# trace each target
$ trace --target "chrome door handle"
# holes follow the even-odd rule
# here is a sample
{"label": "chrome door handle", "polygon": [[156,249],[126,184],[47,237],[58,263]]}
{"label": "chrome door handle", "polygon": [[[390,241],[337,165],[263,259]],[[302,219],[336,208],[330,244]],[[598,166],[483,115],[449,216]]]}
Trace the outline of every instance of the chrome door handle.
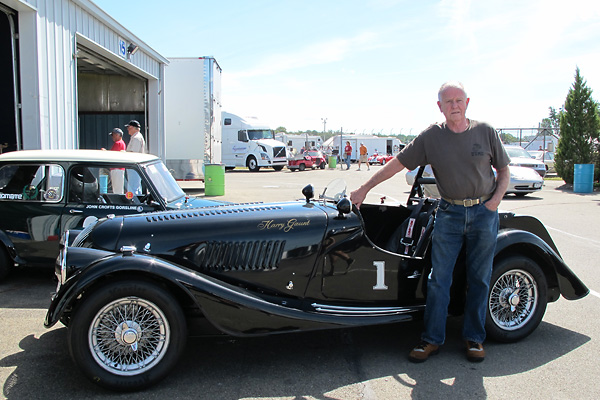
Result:
{"label": "chrome door handle", "polygon": [[75,209],[71,209],[68,211],[72,214],[76,214],[83,213],[83,212],[84,211]]}

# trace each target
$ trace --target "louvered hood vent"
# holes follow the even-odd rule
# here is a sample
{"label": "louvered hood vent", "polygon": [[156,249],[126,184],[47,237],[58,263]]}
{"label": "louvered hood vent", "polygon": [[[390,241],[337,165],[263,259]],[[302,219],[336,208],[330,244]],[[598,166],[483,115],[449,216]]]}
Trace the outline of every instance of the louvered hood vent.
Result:
{"label": "louvered hood vent", "polygon": [[285,240],[276,240],[272,241],[256,241],[234,242],[207,242],[200,246],[196,251],[196,258],[195,263],[202,268],[212,271],[219,272],[225,271],[258,270],[272,270],[277,268],[281,259],[285,245]]}

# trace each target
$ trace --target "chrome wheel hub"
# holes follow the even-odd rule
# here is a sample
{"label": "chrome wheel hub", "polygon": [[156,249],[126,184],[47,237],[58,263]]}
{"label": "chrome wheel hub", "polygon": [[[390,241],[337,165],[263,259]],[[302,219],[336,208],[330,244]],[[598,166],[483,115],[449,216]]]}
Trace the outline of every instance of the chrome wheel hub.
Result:
{"label": "chrome wheel hub", "polygon": [[132,346],[133,351],[137,351],[137,344],[140,339],[142,334],[141,330],[141,326],[137,323],[133,321],[125,321],[116,328],[115,333],[115,338],[121,345],[128,346],[126,345]]}

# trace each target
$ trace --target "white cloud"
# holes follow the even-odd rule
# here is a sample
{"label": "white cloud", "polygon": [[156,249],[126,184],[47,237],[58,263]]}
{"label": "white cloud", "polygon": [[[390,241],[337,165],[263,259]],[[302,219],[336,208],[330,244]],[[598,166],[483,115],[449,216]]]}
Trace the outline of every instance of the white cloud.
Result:
{"label": "white cloud", "polygon": [[345,56],[352,52],[358,52],[374,48],[378,46],[376,42],[378,35],[371,32],[364,32],[350,38],[339,38],[319,43],[314,43],[289,52],[269,55],[260,63],[252,68],[231,73],[233,79],[237,79],[260,76],[271,75],[295,69],[299,69],[311,66],[331,63],[343,60]]}

